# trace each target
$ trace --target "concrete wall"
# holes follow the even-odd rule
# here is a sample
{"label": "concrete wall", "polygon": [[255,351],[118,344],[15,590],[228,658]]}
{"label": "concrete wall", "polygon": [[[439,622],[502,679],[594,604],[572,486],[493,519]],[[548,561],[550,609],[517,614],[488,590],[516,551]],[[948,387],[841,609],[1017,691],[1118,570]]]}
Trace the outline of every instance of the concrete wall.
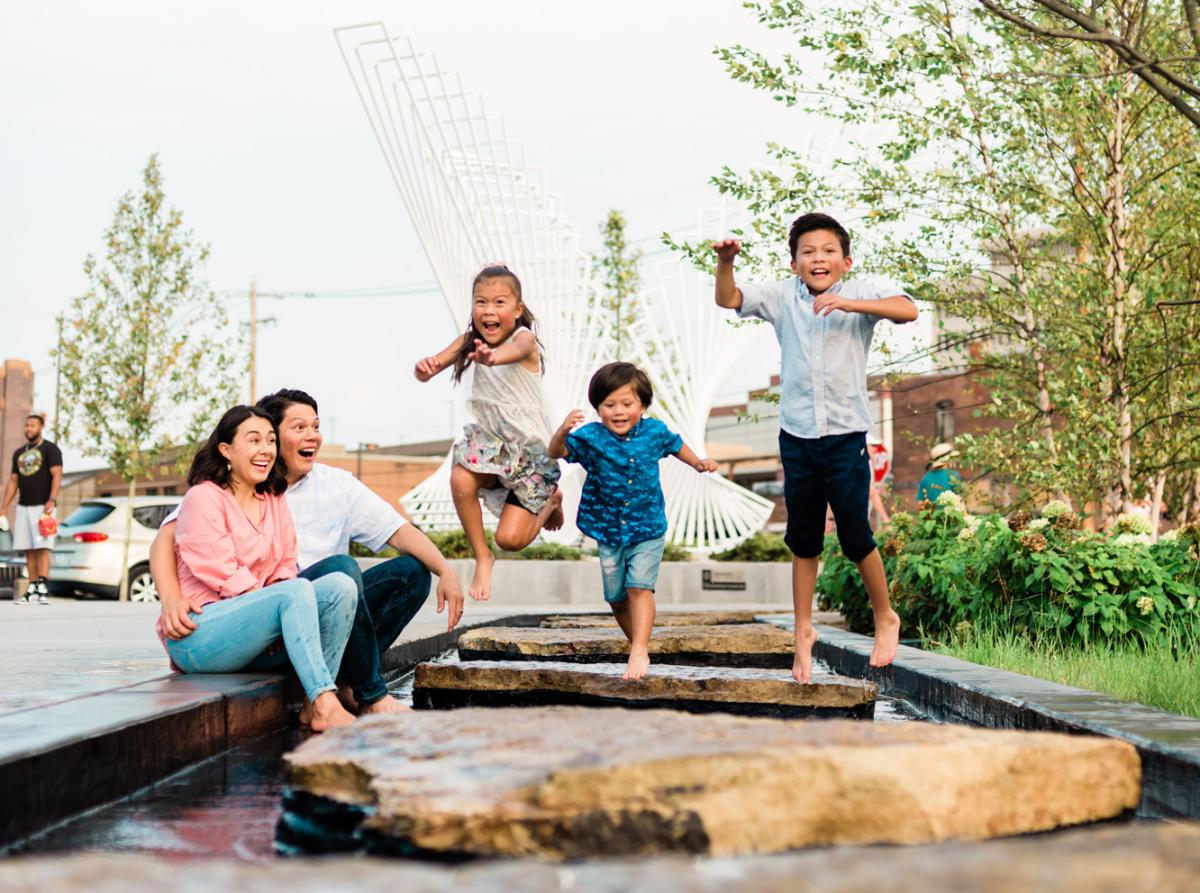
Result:
{"label": "concrete wall", "polygon": [[[791,563],[725,562],[664,562],[660,571],[656,600],[660,605],[747,604],[771,603],[791,607]],[[524,604],[557,604],[592,607],[600,611],[605,607],[598,559],[578,561],[497,560],[493,580],[493,604],[520,602]],[[474,562],[470,560],[453,560],[453,565],[465,590],[470,583]],[[360,565],[368,567],[380,559],[360,559]],[[706,570],[710,581],[704,583]]]}

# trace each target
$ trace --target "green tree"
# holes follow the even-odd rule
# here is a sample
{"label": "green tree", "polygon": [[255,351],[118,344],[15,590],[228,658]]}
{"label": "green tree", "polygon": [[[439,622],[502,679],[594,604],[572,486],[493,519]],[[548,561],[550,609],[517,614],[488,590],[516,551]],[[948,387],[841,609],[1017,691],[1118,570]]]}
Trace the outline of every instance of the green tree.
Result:
{"label": "green tree", "polygon": [[631,250],[626,239],[626,220],[619,211],[611,210],[601,228],[603,238],[604,252],[595,262],[605,290],[602,305],[610,315],[611,323],[609,334],[614,342],[614,357],[619,360],[625,359],[631,343],[628,331],[637,324],[640,312],[636,299],[641,282],[639,270],[642,254],[641,250]]}
{"label": "green tree", "polygon": [[199,278],[209,252],[184,226],[180,212],[166,206],[157,156],[151,156],[143,171],[141,190],[128,192],[119,200],[113,222],[105,233],[105,253],[102,261],[89,254],[83,265],[91,287],[73,302],[65,318],[61,344],[56,352],[63,383],[62,409],[66,437],[90,456],[103,457],[127,485],[129,499],[120,598],[127,599],[128,547],[137,482],[182,447],[196,443],[235,395],[242,364],[237,335],[231,330],[225,309]]}

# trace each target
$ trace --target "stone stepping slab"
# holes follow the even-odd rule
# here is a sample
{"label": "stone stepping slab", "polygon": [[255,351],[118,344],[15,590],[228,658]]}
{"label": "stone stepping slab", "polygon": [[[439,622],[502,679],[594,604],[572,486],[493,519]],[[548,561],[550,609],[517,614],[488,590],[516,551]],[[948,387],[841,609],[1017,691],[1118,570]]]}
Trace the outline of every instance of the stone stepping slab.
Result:
{"label": "stone stepping slab", "polygon": [[1118,816],[1137,805],[1141,765],[1132,745],[1105,738],[914,723],[808,722],[649,710],[547,707],[517,710],[469,709],[368,717],[310,740],[284,759],[290,791],[280,828],[306,829],[310,839],[324,842],[319,804],[342,804],[344,811],[326,810],[342,839],[358,834],[371,852],[442,858],[525,856],[560,859],[673,852],[718,855],[777,852],[807,846],[867,843],[920,844],[955,839],[979,839],[1054,829]]}
{"label": "stone stepping slab", "polygon": [[[745,610],[714,610],[710,611],[660,611],[655,618],[655,627],[711,626],[763,622],[758,619],[767,616],[769,612]],[[564,614],[545,617],[539,625],[543,628],[558,629],[615,629],[619,627],[611,614]],[[780,617],[787,618],[793,615],[781,613]]]}
{"label": "stone stepping slab", "polygon": [[[652,663],[715,666],[790,668],[793,660],[793,636],[788,632],[770,624],[748,623],[739,625],[659,627],[652,632],[649,648]],[[629,643],[620,629],[554,629],[511,627],[488,627],[467,632],[457,641],[460,660],[546,660],[591,663],[622,663],[629,657]]]}
{"label": "stone stepping slab", "polygon": [[584,664],[555,662],[473,661],[462,663],[424,663],[417,666],[413,690],[414,707],[428,709],[454,709],[466,707],[528,707],[552,705],[572,705],[598,707],[666,708],[696,713],[726,713],[787,718],[873,718],[877,687],[873,682],[829,675],[816,676],[809,685],[797,684],[788,671],[653,665],[641,681],[622,680],[625,664]]}

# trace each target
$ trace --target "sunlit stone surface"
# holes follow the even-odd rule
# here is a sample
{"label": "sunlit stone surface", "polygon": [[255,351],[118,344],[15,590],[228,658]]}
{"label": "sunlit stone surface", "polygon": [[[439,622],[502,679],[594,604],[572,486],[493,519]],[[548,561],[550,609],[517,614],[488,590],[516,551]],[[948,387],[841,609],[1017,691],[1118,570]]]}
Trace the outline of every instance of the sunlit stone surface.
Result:
{"label": "sunlit stone surface", "polygon": [[[748,623],[734,625],[661,627],[653,631],[649,648],[652,662],[710,666],[791,667],[793,642],[791,633],[769,624]],[[577,662],[620,663],[628,657],[629,644],[623,633],[616,628],[568,629],[489,627],[466,632],[458,641],[459,655],[464,660],[551,660]]]}
{"label": "sunlit stone surface", "polygon": [[[704,626],[753,623],[759,617],[772,612],[744,610],[678,611],[665,611],[660,610],[655,619],[655,627],[672,626]],[[592,628],[613,629],[617,628],[616,620],[610,615],[596,614],[585,614],[575,615],[566,614],[548,616],[539,623],[542,628],[563,629],[577,629]],[[779,613],[780,617],[791,617],[791,613]]]}
{"label": "sunlit stone surface", "polygon": [[811,845],[865,843],[920,843],[1011,835],[1108,818],[1135,806],[1139,794],[1140,764],[1133,746],[1109,739],[1041,733],[980,730],[948,725],[789,721],[663,711],[551,707],[547,708],[428,711],[367,718],[306,742],[284,760],[293,790],[367,807],[363,827],[380,851],[407,854],[499,856],[535,855],[554,859],[671,852],[723,855],[774,852]]}
{"label": "sunlit stone surface", "polygon": [[428,663],[417,666],[413,691],[414,704],[420,708],[457,708],[469,706],[521,706],[562,705],[663,707],[694,712],[720,712],[779,717],[834,716],[871,718],[878,686],[868,681],[828,675],[816,676],[811,684],[800,685],[784,670],[652,665],[646,677],[636,683],[622,679],[625,665],[508,661],[470,661],[462,663]]}

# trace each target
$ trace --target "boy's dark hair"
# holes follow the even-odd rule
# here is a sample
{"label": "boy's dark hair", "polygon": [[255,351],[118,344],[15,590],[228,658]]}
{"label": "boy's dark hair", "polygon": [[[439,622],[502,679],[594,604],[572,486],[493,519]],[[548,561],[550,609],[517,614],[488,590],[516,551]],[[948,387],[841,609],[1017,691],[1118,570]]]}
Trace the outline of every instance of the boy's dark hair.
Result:
{"label": "boy's dark hair", "polygon": [[274,426],[278,428],[282,423],[283,417],[288,407],[294,404],[303,404],[311,407],[315,413],[319,413],[316,400],[305,391],[293,389],[281,389],[260,399],[255,405],[259,409],[267,413],[272,420]]}
{"label": "boy's dark hair", "polygon": [[[228,460],[219,452],[219,444],[231,443],[239,426],[250,418],[260,418],[272,423],[273,430],[276,426],[269,414],[258,406],[237,405],[228,410],[221,418],[213,432],[195,455],[189,471],[187,480],[189,487],[209,480],[224,488],[229,486],[230,474]],[[255,489],[259,493],[282,494],[287,488],[286,473],[278,455],[266,480],[256,485]]]}
{"label": "boy's dark hair", "polygon": [[627,385],[632,385],[635,392],[645,408],[650,407],[653,397],[653,389],[649,378],[645,372],[634,364],[626,362],[613,362],[602,367],[594,373],[589,383],[588,392],[588,400],[596,410],[604,400],[615,391]]}
{"label": "boy's dark hair", "polygon": [[[471,291],[482,282],[490,279],[505,278],[509,280],[516,298],[522,303],[523,311],[516,321],[516,328],[524,326],[535,332],[536,319],[523,300],[521,283],[516,274],[504,264],[492,264],[485,267],[477,274],[472,283]],[[455,383],[460,382],[463,375],[471,363],[469,356],[475,349],[474,344],[475,340],[485,341],[483,333],[475,329],[473,311],[469,319],[464,341],[454,359],[452,376]],[[540,355],[542,348],[540,337],[537,341]]]}
{"label": "boy's dark hair", "polygon": [[844,256],[850,256],[850,237],[848,231],[835,219],[827,214],[819,213],[808,213],[799,217],[793,222],[789,231],[788,241],[791,259],[795,259],[799,239],[806,233],[819,230],[826,230],[834,233],[838,238]]}

